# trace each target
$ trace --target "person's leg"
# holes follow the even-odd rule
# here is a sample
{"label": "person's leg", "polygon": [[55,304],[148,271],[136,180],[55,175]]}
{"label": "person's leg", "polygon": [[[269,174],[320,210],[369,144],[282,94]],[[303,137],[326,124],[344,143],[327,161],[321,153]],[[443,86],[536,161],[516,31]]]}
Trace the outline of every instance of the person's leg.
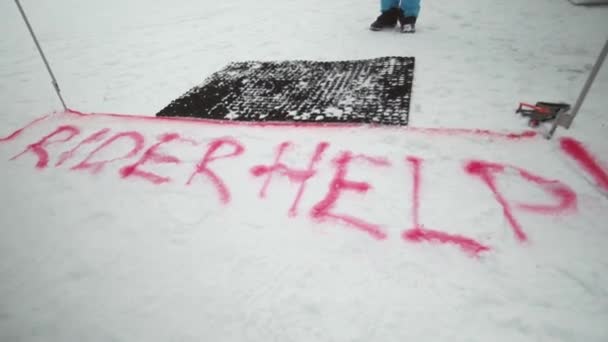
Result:
{"label": "person's leg", "polygon": [[420,0],[401,0],[401,4],[400,6],[403,11],[405,16],[408,17],[418,17],[420,10]]}
{"label": "person's leg", "polygon": [[415,28],[416,21],[420,11],[420,0],[401,0],[401,6],[400,4],[401,12],[399,15],[399,20],[401,27],[401,32],[406,33],[414,33],[416,29]]}
{"label": "person's leg", "polygon": [[399,0],[380,0],[381,10],[381,12],[384,12],[391,9],[391,8],[395,8],[399,7]]}

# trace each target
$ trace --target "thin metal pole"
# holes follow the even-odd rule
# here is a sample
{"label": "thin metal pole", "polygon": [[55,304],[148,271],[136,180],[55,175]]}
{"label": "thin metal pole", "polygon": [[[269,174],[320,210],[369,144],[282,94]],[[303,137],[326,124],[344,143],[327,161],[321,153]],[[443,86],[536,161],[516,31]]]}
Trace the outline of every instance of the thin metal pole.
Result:
{"label": "thin metal pole", "polygon": [[553,123],[551,130],[548,134],[548,138],[551,138],[556,130],[558,125],[560,125],[566,128],[569,128],[572,122],[578,113],[587,95],[589,90],[593,83],[608,53],[608,39],[607,39],[599,56],[595,64],[592,69],[590,74],[571,112],[564,112],[559,115]]}
{"label": "thin metal pole", "polygon": [[33,39],[40,54],[48,71],[52,80],[52,84],[63,106],[64,110],[68,111],[68,109],[61,95],[59,86],[57,81],[46,58],[34,32],[22,7],[19,0],[15,0],[16,5],[17,5],[22,16],[27,26],[32,38]]}
{"label": "thin metal pole", "polygon": [[601,52],[581,92],[577,101],[570,114],[573,119],[577,115],[584,100],[587,95],[589,90],[595,79],[608,53],[608,39],[607,39]]}

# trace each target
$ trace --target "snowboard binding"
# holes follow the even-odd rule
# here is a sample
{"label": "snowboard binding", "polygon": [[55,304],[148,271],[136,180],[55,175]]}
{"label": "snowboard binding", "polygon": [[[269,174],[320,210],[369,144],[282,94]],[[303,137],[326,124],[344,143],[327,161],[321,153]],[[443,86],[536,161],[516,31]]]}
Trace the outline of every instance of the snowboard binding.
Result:
{"label": "snowboard binding", "polygon": [[528,123],[530,127],[538,127],[540,123],[555,120],[560,113],[570,110],[571,105],[564,103],[538,102],[534,105],[521,102],[516,112],[524,117],[530,118]]}

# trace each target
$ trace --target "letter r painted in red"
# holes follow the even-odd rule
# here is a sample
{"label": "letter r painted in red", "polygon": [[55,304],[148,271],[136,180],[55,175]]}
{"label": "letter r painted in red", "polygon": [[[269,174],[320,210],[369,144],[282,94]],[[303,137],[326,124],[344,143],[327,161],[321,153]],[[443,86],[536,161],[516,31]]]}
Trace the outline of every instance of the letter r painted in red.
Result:
{"label": "letter r painted in red", "polygon": [[[61,126],[37,142],[29,145],[24,151],[9,160],[15,160],[29,151],[37,156],[38,160],[36,164],[36,168],[43,169],[47,167],[49,160],[49,153],[45,148],[50,145],[60,143],[65,143],[80,133],[80,131],[77,127],[69,125]],[[65,134],[65,137],[54,140],[50,139],[60,135]]]}

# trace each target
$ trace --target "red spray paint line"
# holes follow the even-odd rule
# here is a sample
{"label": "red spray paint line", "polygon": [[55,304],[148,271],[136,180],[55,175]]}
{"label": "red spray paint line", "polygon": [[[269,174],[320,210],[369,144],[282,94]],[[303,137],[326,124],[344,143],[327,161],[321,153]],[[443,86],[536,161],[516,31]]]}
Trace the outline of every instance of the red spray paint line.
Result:
{"label": "red spray paint line", "polygon": [[158,152],[159,147],[170,142],[181,139],[178,133],[170,133],[168,134],[164,134],[159,137],[159,141],[147,150],[144,153],[140,159],[135,163],[124,167],[120,169],[121,178],[125,178],[135,176],[142,178],[149,181],[154,184],[160,184],[170,182],[170,177],[165,177],[139,168],[144,164],[149,163],[165,163],[178,164],[181,162],[177,157],[163,154]]}
{"label": "red spray paint line", "polygon": [[65,113],[87,118],[89,117],[102,116],[136,121],[157,122],[155,123],[167,122],[192,124],[212,126],[245,127],[259,127],[263,128],[270,127],[312,129],[343,129],[365,127],[372,129],[395,130],[401,130],[428,135],[451,136],[475,136],[485,138],[505,139],[515,141],[532,139],[538,136],[537,132],[529,130],[518,133],[507,133],[481,129],[441,128],[419,128],[407,126],[394,126],[367,124],[343,123],[323,123],[301,122],[256,122],[216,120],[193,118],[166,117],[144,116],[126,114],[102,113],[87,114],[71,109]]}
{"label": "red spray paint line", "polygon": [[[38,159],[36,166],[39,170],[47,167],[49,160],[49,154],[46,148],[47,146],[58,143],[64,143],[72,139],[72,138],[80,133],[80,129],[74,126],[68,125],[64,126],[60,126],[53,132],[45,136],[37,142],[29,145],[24,151],[9,160],[14,160],[29,152],[35,154]],[[51,140],[55,137],[64,135],[65,132],[67,135],[56,140]]]}
{"label": "red spray paint line", "polygon": [[32,121],[25,126],[19,129],[18,129],[11,134],[9,136],[0,138],[0,143],[11,141],[21,135],[24,131],[42,121],[50,117],[50,115],[46,115]]}
{"label": "red spray paint line", "polygon": [[518,171],[521,177],[529,182],[541,187],[545,192],[557,200],[556,203],[550,204],[540,204],[518,203],[517,208],[538,214],[549,215],[555,215],[578,209],[577,208],[577,196],[573,189],[557,180],[550,180],[534,174],[521,168],[510,166]]}
{"label": "red spray paint line", "polygon": [[293,217],[297,215],[298,206],[306,187],[308,180],[316,174],[315,166],[320,161],[325,150],[328,148],[329,144],[325,142],[322,142],[318,144],[312,157],[308,165],[307,169],[294,169],[287,166],[280,161],[283,154],[287,148],[292,144],[288,142],[283,142],[277,149],[277,153],[273,165],[269,166],[259,165],[252,167],[250,171],[255,177],[259,177],[263,175],[267,175],[263,185],[259,193],[259,198],[265,198],[267,193],[267,189],[274,173],[278,173],[287,177],[292,182],[301,184],[289,210],[289,216]]}
{"label": "red spray paint line", "polygon": [[402,236],[406,240],[412,242],[437,242],[445,244],[453,244],[458,246],[466,253],[472,256],[478,256],[479,254],[490,250],[490,248],[481,244],[473,239],[458,235],[454,235],[439,231],[427,229],[422,226],[405,231]]}
{"label": "red spray paint line", "polygon": [[[143,135],[135,131],[128,131],[115,134],[94,150],[81,162],[70,169],[73,170],[90,170],[91,173],[95,174],[101,171],[108,163],[112,163],[116,161],[131,158],[137,155],[145,146],[145,139]],[[133,144],[133,148],[125,155],[111,159],[92,161],[94,156],[101,151],[121,139],[130,139]]]}
{"label": "red spray paint line", "polygon": [[481,244],[473,239],[459,235],[455,235],[435,230],[431,230],[426,228],[420,224],[420,218],[419,214],[420,210],[421,169],[423,160],[418,157],[409,156],[406,160],[412,167],[413,188],[412,195],[412,218],[413,228],[407,230],[403,232],[402,237],[405,241],[420,243],[421,242],[437,242],[445,244],[453,244],[459,246],[464,252],[473,256],[477,256],[482,252],[489,251],[490,248]]}
{"label": "red spray paint line", "polygon": [[562,151],[577,162],[581,168],[587,172],[595,181],[598,186],[605,191],[608,191],[608,169],[603,168],[597,158],[579,141],[573,138],[565,137],[560,140],[560,144]]}
{"label": "red spray paint line", "polygon": [[405,159],[411,164],[412,170],[413,183],[412,204],[412,218],[414,227],[419,227],[420,225],[419,217],[420,205],[420,194],[421,172],[422,158],[410,156]]}
{"label": "red spray paint line", "polygon": [[[556,180],[550,180],[518,167],[490,162],[474,160],[469,162],[465,167],[466,172],[470,175],[479,177],[488,187],[493,193],[495,198],[502,208],[504,215],[518,240],[522,242],[527,241],[527,236],[523,229],[521,224],[516,218],[513,211],[513,204],[520,209],[543,215],[564,213],[570,211],[575,210],[577,206],[577,198],[576,194],[570,187]],[[498,188],[497,183],[497,174],[503,174],[507,168],[516,170],[523,179],[537,186],[557,200],[556,203],[549,204],[511,203]]]}
{"label": "red spray paint line", "polygon": [[69,151],[63,152],[60,156],[56,164],[55,165],[56,167],[60,166],[73,157],[77,150],[78,150],[84,145],[98,142],[104,139],[110,130],[109,128],[104,128],[94,133],[82,141],[75,147]]}
{"label": "red spray paint line", "polygon": [[291,181],[295,181],[306,178],[312,176],[308,174],[302,174],[293,172],[289,172],[289,169],[283,164],[279,163],[280,160],[284,152],[291,144],[290,142],[282,142],[277,149],[277,153],[273,165],[269,167],[263,166],[262,165],[256,166],[251,169],[252,174],[257,177],[267,174],[267,177],[259,193],[259,198],[265,198],[267,190],[273,175],[275,171],[281,171],[287,175]]}
{"label": "red spray paint line", "polygon": [[74,114],[84,118],[98,116],[115,118],[136,121],[141,121],[157,123],[161,123],[165,122],[172,123],[180,123],[212,126],[241,127],[264,127],[311,128],[345,128],[360,127],[362,124],[348,123],[327,123],[303,122],[259,121],[243,121],[221,120],[199,118],[181,117],[161,117],[145,115],[122,114],[114,113],[92,113],[88,114],[70,109],[65,114]]}
{"label": "red spray paint line", "polygon": [[341,221],[354,228],[365,232],[375,239],[380,240],[387,238],[387,234],[381,230],[379,225],[370,223],[358,218],[344,214],[337,214],[332,212],[342,192],[346,190],[350,190],[364,195],[372,186],[366,182],[353,181],[346,179],[346,176],[349,164],[354,160],[363,160],[375,166],[390,166],[389,161],[383,158],[373,157],[362,155],[353,156],[351,152],[342,152],[339,157],[334,160],[334,164],[336,167],[336,171],[334,177],[331,182],[326,197],[315,205],[310,212],[312,218],[319,221],[330,219]]}
{"label": "red spray paint line", "polygon": [[[214,140],[209,145],[208,149],[202,159],[197,165],[195,170],[186,184],[190,186],[196,175],[201,174],[209,178],[218,191],[221,203],[229,204],[231,196],[228,188],[223,180],[207,166],[212,162],[220,159],[231,158],[241,155],[245,149],[243,145],[233,138],[226,137]],[[230,146],[234,149],[229,153],[216,156],[215,152],[225,145]]]}

